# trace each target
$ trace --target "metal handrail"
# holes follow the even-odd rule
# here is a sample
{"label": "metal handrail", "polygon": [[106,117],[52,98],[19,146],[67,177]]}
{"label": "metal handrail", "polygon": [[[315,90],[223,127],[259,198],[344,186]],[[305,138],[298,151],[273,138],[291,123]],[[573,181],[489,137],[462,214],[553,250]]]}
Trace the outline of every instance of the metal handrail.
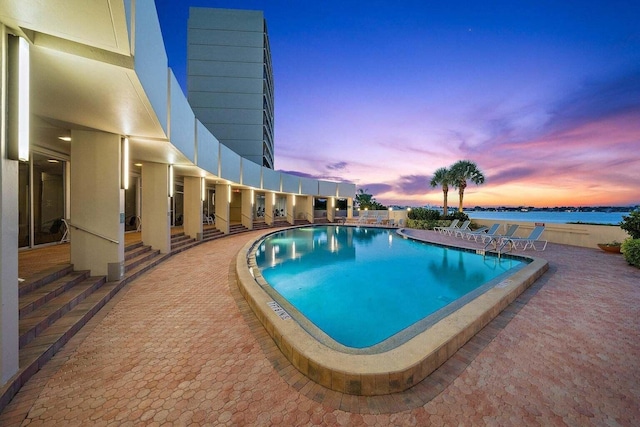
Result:
{"label": "metal handrail", "polygon": [[223,225],[221,224],[226,224],[230,223],[230,221],[221,217],[220,215],[214,214],[215,219],[214,220],[214,224],[218,224],[221,226]]}
{"label": "metal handrail", "polygon": [[121,243],[118,241],[95,232],[89,230],[85,228],[72,223],[71,223],[69,219],[62,220],[66,223],[67,227],[72,227],[75,229],[79,230],[108,241],[117,244]]}

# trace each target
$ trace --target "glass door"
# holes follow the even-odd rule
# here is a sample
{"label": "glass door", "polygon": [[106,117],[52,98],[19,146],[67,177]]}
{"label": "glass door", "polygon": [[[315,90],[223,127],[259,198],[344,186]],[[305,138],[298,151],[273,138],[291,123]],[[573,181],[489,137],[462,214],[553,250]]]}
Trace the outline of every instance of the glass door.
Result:
{"label": "glass door", "polygon": [[19,162],[19,193],[18,197],[19,225],[18,242],[20,248],[29,247],[51,243],[60,242],[65,232],[63,221],[65,217],[65,196],[66,190],[65,173],[66,161],[58,157],[41,153],[33,152],[30,162]]}
{"label": "glass door", "polygon": [[174,189],[174,195],[171,202],[172,212],[171,218],[172,218],[171,226],[182,226],[184,218],[183,216],[184,212],[184,186],[182,182],[176,182]]}

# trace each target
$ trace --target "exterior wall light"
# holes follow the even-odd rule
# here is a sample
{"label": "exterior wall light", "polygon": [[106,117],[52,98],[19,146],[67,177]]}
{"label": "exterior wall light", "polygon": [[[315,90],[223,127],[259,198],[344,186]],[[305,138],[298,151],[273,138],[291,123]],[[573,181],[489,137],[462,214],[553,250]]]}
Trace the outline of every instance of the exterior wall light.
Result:
{"label": "exterior wall light", "polygon": [[169,185],[168,192],[168,196],[173,198],[174,194],[174,174],[173,165],[169,163],[168,170],[169,176],[168,185]]}
{"label": "exterior wall light", "polygon": [[10,36],[8,46],[8,53],[9,61],[8,76],[9,80],[7,96],[8,100],[7,147],[7,157],[12,160],[28,161],[29,157],[30,99],[30,66],[29,43],[23,37]]}
{"label": "exterior wall light", "polygon": [[122,139],[121,156],[121,188],[128,191],[129,185],[129,140],[127,136]]}

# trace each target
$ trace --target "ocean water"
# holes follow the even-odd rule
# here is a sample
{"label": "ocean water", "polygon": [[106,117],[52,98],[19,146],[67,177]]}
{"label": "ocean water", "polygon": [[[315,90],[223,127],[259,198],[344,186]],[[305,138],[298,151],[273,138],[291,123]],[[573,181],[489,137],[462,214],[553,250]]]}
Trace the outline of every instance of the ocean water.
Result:
{"label": "ocean water", "polygon": [[555,223],[568,223],[577,222],[599,224],[619,224],[622,220],[622,216],[628,216],[630,212],[563,212],[541,211],[529,211],[525,212],[515,211],[464,211],[469,215],[470,219],[517,221],[530,222]]}

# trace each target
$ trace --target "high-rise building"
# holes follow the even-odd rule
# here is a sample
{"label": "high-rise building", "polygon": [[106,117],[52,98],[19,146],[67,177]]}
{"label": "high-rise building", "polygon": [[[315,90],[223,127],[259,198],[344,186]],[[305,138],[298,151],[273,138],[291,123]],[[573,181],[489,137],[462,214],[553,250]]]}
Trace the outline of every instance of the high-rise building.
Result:
{"label": "high-rise building", "polygon": [[270,49],[266,22],[262,11],[203,8],[191,8],[188,24],[188,99],[196,116],[220,142],[243,157],[268,168],[274,168],[274,83]]}

